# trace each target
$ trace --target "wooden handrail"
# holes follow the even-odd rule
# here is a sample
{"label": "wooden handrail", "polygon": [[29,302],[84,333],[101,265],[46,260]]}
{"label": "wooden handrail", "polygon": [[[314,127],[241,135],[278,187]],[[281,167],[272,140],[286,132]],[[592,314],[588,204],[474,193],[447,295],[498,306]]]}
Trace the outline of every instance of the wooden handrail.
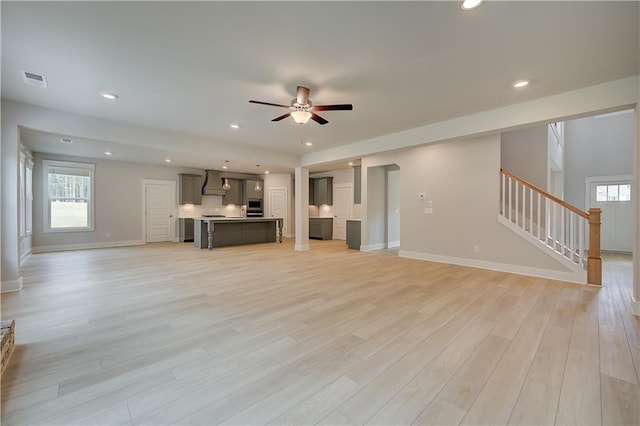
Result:
{"label": "wooden handrail", "polygon": [[550,199],[560,205],[582,217],[588,220],[589,218],[589,213],[579,209],[572,205],[554,196],[532,184],[521,178],[501,168],[501,173],[519,182],[528,187],[535,192],[539,193],[545,197]]}

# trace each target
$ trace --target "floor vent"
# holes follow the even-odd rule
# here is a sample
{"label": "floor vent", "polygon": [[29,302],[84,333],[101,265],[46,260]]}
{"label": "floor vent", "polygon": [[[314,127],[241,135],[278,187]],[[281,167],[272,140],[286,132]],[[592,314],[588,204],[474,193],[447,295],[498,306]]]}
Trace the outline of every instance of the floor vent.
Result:
{"label": "floor vent", "polygon": [[45,75],[41,75],[25,71],[22,71],[23,77],[25,83],[31,85],[46,88],[48,87]]}

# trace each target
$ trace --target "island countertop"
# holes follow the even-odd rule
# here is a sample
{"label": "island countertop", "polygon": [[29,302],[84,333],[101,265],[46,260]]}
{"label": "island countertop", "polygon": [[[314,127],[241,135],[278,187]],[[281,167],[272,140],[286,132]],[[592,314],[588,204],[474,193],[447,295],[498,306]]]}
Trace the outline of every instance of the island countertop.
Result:
{"label": "island countertop", "polygon": [[193,221],[202,221],[225,222],[264,222],[282,220],[282,217],[213,217],[201,216],[199,217],[193,217]]}
{"label": "island countertop", "polygon": [[272,242],[278,241],[282,244],[283,234],[283,218],[279,217],[213,217],[201,216],[199,217],[194,217],[194,243],[196,247],[202,249],[207,248],[210,250],[214,247]]}

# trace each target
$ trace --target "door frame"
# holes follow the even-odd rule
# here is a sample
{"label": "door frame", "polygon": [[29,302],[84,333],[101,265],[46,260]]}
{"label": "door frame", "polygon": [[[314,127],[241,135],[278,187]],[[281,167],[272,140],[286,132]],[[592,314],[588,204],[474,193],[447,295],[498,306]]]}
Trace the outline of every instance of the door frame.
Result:
{"label": "door frame", "polygon": [[[334,183],[332,188],[333,192],[334,205],[332,207],[334,219],[333,217],[333,226],[332,233],[335,238],[336,225],[336,221],[335,200],[336,188],[348,188],[350,193],[348,206],[349,212],[347,220],[351,219],[353,216],[353,197],[354,193],[353,188],[353,184],[349,183]],[[345,226],[345,242],[346,240],[346,224]]]}
{"label": "door frame", "polygon": [[589,210],[591,203],[591,193],[590,188],[593,183],[605,183],[623,181],[629,181],[633,186],[633,180],[631,174],[627,175],[622,175],[600,176],[585,177],[585,212]]}
{"label": "door frame", "polygon": [[288,186],[274,186],[269,188],[269,210],[268,214],[271,214],[272,204],[273,206],[271,192],[273,190],[284,190],[285,208],[285,213],[283,217],[283,235],[286,237],[290,237],[287,235],[289,228],[289,203]]}
{"label": "door frame", "polygon": [[[633,191],[633,184],[634,186],[633,178],[631,174],[625,175],[619,175],[599,176],[595,176],[585,177],[585,211],[588,212],[591,204],[591,185],[595,183],[605,183],[618,182],[622,181],[625,182],[627,181],[631,183]],[[585,237],[588,236],[588,228],[585,233]],[[633,238],[632,241],[632,247],[631,252],[633,255]],[[631,193],[632,199],[632,203],[634,195],[633,192]],[[632,206],[632,221],[633,219],[633,204]]]}
{"label": "door frame", "polygon": [[147,179],[142,179],[142,207],[141,211],[142,217],[142,231],[141,240],[147,245],[147,233],[146,196],[147,185],[151,184],[171,186],[173,190],[174,196],[173,204],[172,237],[172,242],[178,242],[176,227],[177,219],[176,221],[177,206],[176,181]]}

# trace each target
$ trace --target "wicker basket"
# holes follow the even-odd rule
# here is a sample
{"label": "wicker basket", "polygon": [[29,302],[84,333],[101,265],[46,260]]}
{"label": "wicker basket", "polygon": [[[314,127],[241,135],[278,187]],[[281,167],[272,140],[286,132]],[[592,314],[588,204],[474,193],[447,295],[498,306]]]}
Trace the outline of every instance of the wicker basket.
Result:
{"label": "wicker basket", "polygon": [[15,346],[15,320],[10,320],[6,321],[2,321],[0,326],[1,344],[1,356],[0,375],[4,371],[8,363]]}

